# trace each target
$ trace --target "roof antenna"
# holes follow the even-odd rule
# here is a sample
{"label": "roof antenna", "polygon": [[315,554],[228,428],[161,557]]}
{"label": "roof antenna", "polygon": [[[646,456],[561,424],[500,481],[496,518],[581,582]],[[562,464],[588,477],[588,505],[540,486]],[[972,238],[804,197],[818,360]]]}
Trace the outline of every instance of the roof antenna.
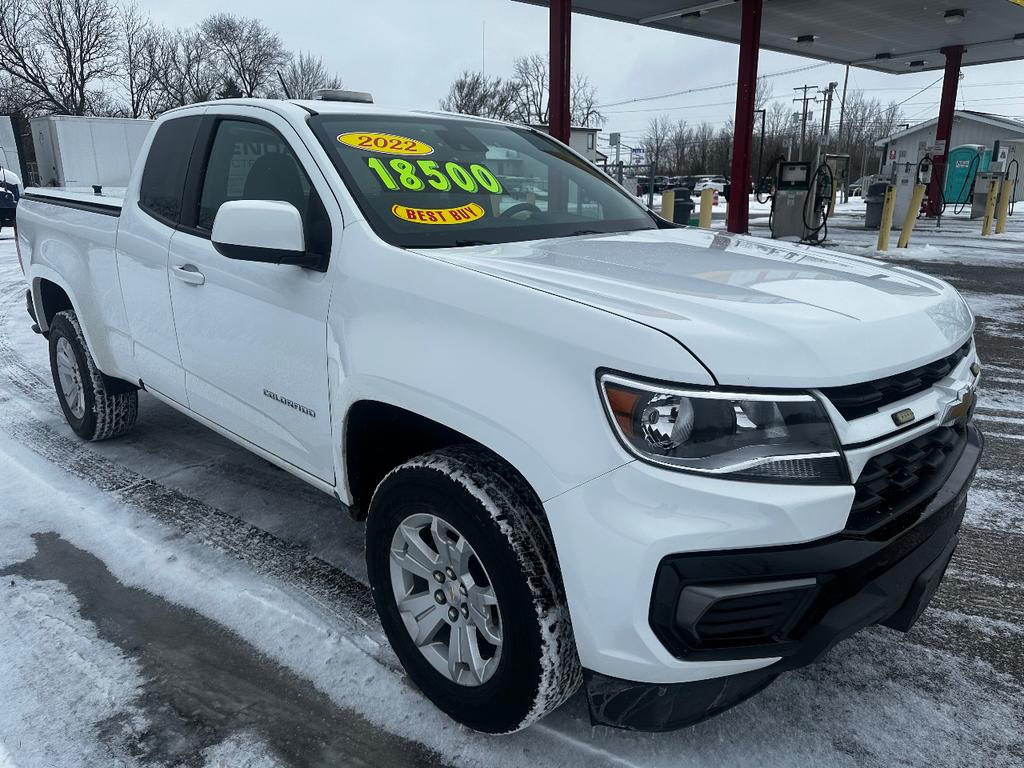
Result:
{"label": "roof antenna", "polygon": [[277,75],[284,91],[285,95],[287,99],[292,100],[290,94],[279,69],[277,71]]}

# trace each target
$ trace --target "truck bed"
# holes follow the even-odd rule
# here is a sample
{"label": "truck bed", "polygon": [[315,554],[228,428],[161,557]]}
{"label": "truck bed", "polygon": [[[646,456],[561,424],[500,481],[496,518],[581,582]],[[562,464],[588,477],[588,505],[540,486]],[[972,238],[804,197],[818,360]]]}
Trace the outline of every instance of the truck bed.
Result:
{"label": "truck bed", "polygon": [[121,210],[125,193],[125,188],[104,188],[100,194],[95,193],[91,188],[75,187],[32,187],[25,189],[23,197],[28,200],[82,209],[114,216],[118,216]]}
{"label": "truck bed", "polygon": [[124,190],[107,190],[98,195],[90,190],[70,188],[36,187],[27,189],[19,203],[17,214],[18,236],[26,271],[32,276],[28,288],[32,291],[41,330],[47,331],[49,318],[40,311],[44,291],[59,289],[66,294],[78,315],[90,349],[100,369],[109,375],[127,378],[132,371],[123,369],[131,360],[130,338],[121,298],[116,255],[116,244]]}

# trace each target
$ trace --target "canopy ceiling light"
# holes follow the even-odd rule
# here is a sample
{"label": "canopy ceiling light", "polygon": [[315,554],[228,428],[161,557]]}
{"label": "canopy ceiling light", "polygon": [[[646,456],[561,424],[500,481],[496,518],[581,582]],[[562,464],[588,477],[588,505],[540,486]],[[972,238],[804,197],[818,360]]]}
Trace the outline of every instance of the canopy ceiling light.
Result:
{"label": "canopy ceiling light", "polygon": [[948,24],[958,24],[965,20],[965,9],[952,9],[946,11],[944,14],[944,21]]}

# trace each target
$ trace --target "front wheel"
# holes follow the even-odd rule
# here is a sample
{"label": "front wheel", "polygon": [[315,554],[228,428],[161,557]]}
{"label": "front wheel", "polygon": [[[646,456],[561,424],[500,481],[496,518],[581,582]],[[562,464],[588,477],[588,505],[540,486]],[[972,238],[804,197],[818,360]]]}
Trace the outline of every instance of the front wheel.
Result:
{"label": "front wheel", "polygon": [[581,675],[569,618],[559,585],[554,554],[535,495],[512,469],[492,454],[474,447],[457,447],[426,454],[399,466],[382,481],[372,498],[367,525],[367,564],[374,599],[388,638],[411,679],[443,711],[474,730],[502,734],[521,729],[561,705],[579,687]]}

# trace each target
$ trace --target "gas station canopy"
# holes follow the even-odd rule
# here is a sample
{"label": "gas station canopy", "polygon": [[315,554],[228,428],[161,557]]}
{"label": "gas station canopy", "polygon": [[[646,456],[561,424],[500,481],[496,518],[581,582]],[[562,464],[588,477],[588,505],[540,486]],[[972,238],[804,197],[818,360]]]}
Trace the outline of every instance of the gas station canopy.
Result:
{"label": "gas station canopy", "polygon": [[[750,178],[758,51],[764,49],[895,74],[941,69],[944,73],[940,109],[935,134],[929,215],[938,216],[959,77],[963,66],[1024,59],[1024,0],[741,0],[515,0],[549,8],[550,132],[567,143],[569,136],[571,17],[573,12],[732,43],[739,44],[736,109],[730,174],[734,189],[752,183]],[[738,195],[730,202],[727,223],[730,232],[745,232],[748,225],[748,195]]]}
{"label": "gas station canopy", "polygon": [[[764,0],[761,21],[760,48],[895,74],[943,69],[945,62],[941,49],[953,46],[965,46],[961,66],[1024,59],[1024,0],[816,0]],[[740,43],[741,2],[733,0],[571,0],[572,12],[732,43]],[[549,0],[516,0],[546,7]]]}

